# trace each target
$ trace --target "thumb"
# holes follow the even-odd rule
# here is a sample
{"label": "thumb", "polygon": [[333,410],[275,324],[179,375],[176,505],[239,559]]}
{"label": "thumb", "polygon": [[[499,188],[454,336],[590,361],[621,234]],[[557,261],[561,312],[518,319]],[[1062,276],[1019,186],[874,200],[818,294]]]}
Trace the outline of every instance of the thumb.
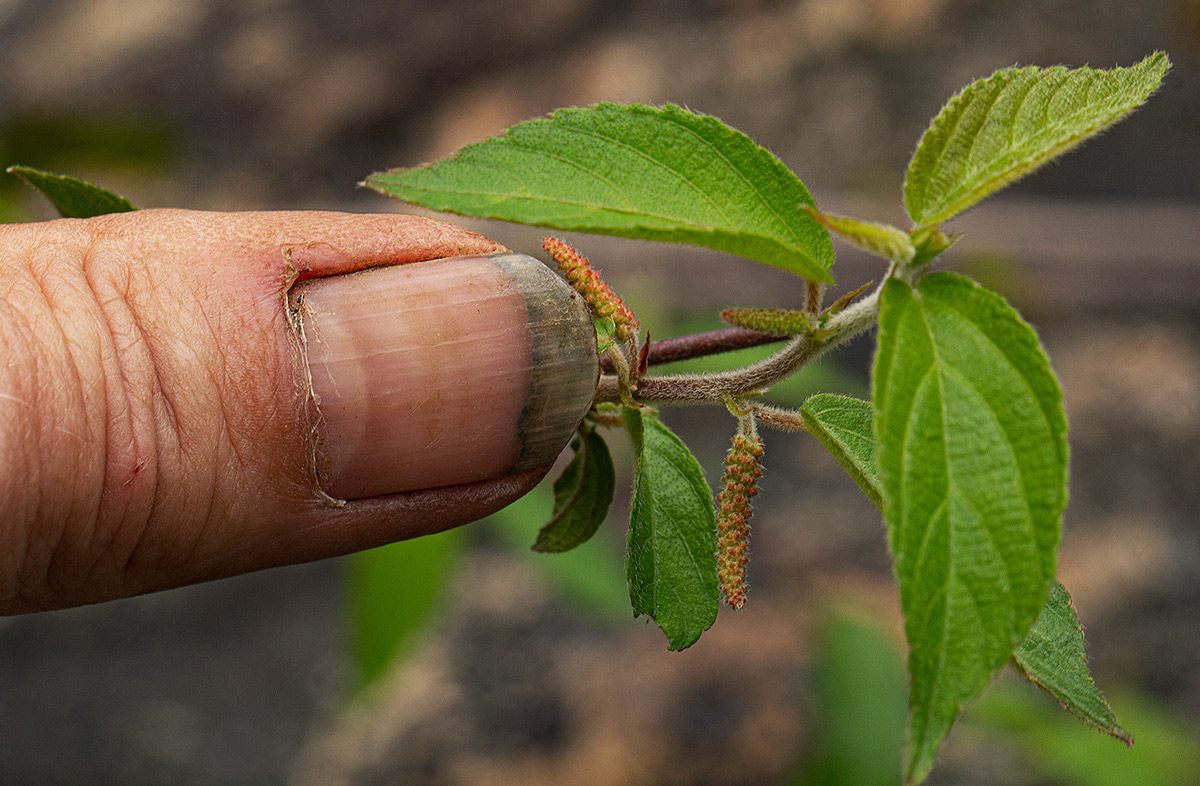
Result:
{"label": "thumb", "polygon": [[297,212],[229,214],[149,210],[92,219],[0,226],[0,500],[0,612],[13,613],[87,603],[339,554],[444,529],[485,516],[530,490],[565,444],[592,400],[599,371],[591,320],[579,298],[545,267],[466,230],[420,217]]}

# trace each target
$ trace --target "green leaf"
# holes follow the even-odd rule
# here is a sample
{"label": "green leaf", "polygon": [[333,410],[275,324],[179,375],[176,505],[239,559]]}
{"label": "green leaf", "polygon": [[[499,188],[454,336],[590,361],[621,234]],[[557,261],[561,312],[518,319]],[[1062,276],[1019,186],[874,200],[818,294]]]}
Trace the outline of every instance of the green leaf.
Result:
{"label": "green leaf", "polygon": [[1115,68],[1110,70],[1024,67],[1005,69],[966,87],[943,107],[923,136],[908,167],[904,188],[905,206],[911,218],[921,226],[941,223],[1070,149],[1119,120],[1146,101],[1161,82],[1171,64],[1166,54],[1158,51],[1130,68]]}
{"label": "green leaf", "polygon": [[1046,605],[1025,640],[1013,654],[1013,662],[1016,669],[1034,684],[1050,693],[1072,714],[1130,746],[1134,743],[1132,738],[1118,723],[1109,705],[1096,686],[1088,668],[1083,629],[1066,589],[1056,581],[1052,586]]}
{"label": "green leaf", "polygon": [[715,622],[719,601],[716,558],[715,517],[712,494],[697,460],[680,440],[650,412],[626,407],[621,414],[632,439],[637,463],[628,541],[627,571],[631,599],[635,615],[649,614],[665,633],[671,650],[688,648]]}
{"label": "green leaf", "polygon": [[56,174],[22,166],[11,166],[6,171],[21,178],[42,192],[52,203],[62,217],[85,218],[114,213],[129,212],[137,209],[129,200],[101,187],[71,176]]}
{"label": "green leaf", "polygon": [[876,506],[882,507],[882,498],[875,458],[875,439],[873,431],[873,412],[871,402],[840,395],[821,393],[809,397],[799,411],[808,429],[829,451]]}
{"label": "green leaf", "polygon": [[353,650],[358,669],[359,687],[368,687],[384,675],[395,660],[409,650],[419,633],[432,618],[447,589],[455,559],[465,544],[465,529],[457,528],[432,535],[367,550],[351,557],[351,614],[353,622]]}
{"label": "green leaf", "polygon": [[908,233],[889,224],[861,220],[818,211],[814,208],[808,208],[807,212],[828,229],[834,232],[856,247],[868,253],[902,264],[910,262],[916,254],[912,239]]}
{"label": "green leaf", "polygon": [[573,440],[574,457],[554,485],[554,510],[552,519],[541,528],[532,549],[541,552],[563,552],[571,550],[591,538],[605,518],[614,495],[615,475],[611,456],[604,439],[592,428]]}
{"label": "green leaf", "polygon": [[920,782],[928,772],[937,749],[962,707],[977,695],[1025,637],[1043,607],[1053,578],[1066,496],[1067,442],[1061,393],[1035,333],[1001,297],[956,274],[938,273],[925,277],[915,290],[896,278],[887,283],[881,296],[880,329],[873,384],[877,457],[890,543],[894,557],[910,650],[910,736],[905,775],[909,782]]}
{"label": "green leaf", "polygon": [[802,209],[815,204],[805,185],[775,156],[720,120],[673,106],[605,103],[590,107],[560,109],[548,117],[518,123],[499,136],[463,148],[451,157],[419,168],[391,170],[369,176],[364,184],[389,196],[437,210],[566,230],[699,245],[752,258],[817,281],[832,282],[833,249],[827,232]]}
{"label": "green leaf", "polygon": [[596,333],[598,353],[603,356],[616,343],[615,334],[616,328],[615,321],[609,316],[598,316],[593,313],[593,321]]}

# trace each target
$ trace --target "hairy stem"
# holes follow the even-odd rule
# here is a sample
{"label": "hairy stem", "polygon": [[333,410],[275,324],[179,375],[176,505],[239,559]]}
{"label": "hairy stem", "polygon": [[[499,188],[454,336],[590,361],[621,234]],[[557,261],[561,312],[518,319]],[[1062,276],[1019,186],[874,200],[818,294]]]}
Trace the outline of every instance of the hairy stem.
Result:
{"label": "hairy stem", "polygon": [[[650,342],[648,361],[650,366],[724,353],[785,341],[786,337],[774,335],[744,328],[729,327]],[[601,360],[601,367],[606,373],[611,373],[615,370],[610,359],[605,355]]]}
{"label": "hairy stem", "polygon": [[[879,289],[833,317],[818,333],[793,337],[779,351],[765,359],[733,371],[644,377],[636,382],[635,397],[642,402],[701,403],[721,403],[726,396],[738,397],[758,394],[790,375],[825,351],[869,329],[877,320]],[[620,387],[616,378],[606,374],[600,380],[596,401],[620,401]]]}
{"label": "hairy stem", "polygon": [[807,427],[798,411],[785,409],[764,404],[756,403],[752,405],[751,410],[757,422],[769,427],[791,432],[808,431]]}
{"label": "hairy stem", "polygon": [[815,319],[820,313],[822,304],[825,286],[823,284],[809,280],[806,284],[806,296],[804,310],[809,316]]}

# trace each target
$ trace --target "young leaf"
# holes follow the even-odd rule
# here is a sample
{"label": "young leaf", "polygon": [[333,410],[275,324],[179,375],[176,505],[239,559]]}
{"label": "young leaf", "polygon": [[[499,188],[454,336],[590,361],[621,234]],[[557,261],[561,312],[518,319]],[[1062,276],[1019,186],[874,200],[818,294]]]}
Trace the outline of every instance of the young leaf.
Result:
{"label": "young leaf", "polygon": [[129,212],[137,209],[129,200],[101,187],[71,176],[56,174],[22,166],[11,166],[6,171],[21,178],[42,192],[52,203],[62,217],[85,218],[112,213]]}
{"label": "young leaf", "polygon": [[1053,579],[1066,495],[1067,443],[1061,393],[1034,331],[997,295],[960,276],[938,272],[922,279],[916,291],[895,278],[887,283],[881,296],[880,329],[873,384],[877,460],[910,651],[910,736],[905,778],[918,783],[927,775],[937,749],[962,707],[977,695],[1025,637],[1042,608]]}
{"label": "young leaf", "polygon": [[1005,69],[966,87],[946,104],[923,136],[908,167],[904,187],[905,207],[915,223],[929,226],[943,222],[1065,152],[1119,120],[1146,101],[1160,83],[1171,65],[1166,53],[1158,52],[1131,67],[1107,70],[1027,67]]}
{"label": "young leaf", "polygon": [[908,264],[912,268],[917,268],[925,265],[957,243],[961,235],[946,235],[936,227],[918,227],[909,233],[914,245],[915,254]]}
{"label": "young leaf", "polygon": [[823,444],[876,506],[883,507],[875,458],[875,440],[873,432],[873,416],[871,403],[850,397],[832,394],[815,394],[807,399],[799,411],[810,432]]}
{"label": "young leaf", "polygon": [[836,233],[854,246],[868,253],[902,264],[910,262],[916,254],[912,239],[909,234],[898,228],[888,224],[861,220],[818,211],[814,208],[807,208],[807,212],[828,229]]}
{"label": "young leaf", "polygon": [[438,210],[573,231],[700,245],[756,259],[817,281],[832,282],[833,249],[827,231],[802,209],[815,204],[806,186],[771,153],[714,117],[693,113],[678,106],[602,103],[590,107],[560,109],[547,117],[519,123],[501,135],[463,148],[451,157],[419,168],[389,170],[369,176],[364,184],[391,197]]}
{"label": "young leaf", "polygon": [[1016,669],[1034,684],[1050,693],[1072,714],[1132,747],[1133,739],[1118,723],[1110,707],[1096,686],[1088,668],[1083,629],[1066,589],[1056,581],[1052,586],[1047,603],[1024,642],[1013,652],[1013,662]]}
{"label": "young leaf", "polygon": [[637,463],[628,542],[627,572],[634,615],[649,614],[666,634],[671,650],[687,649],[715,621],[718,609],[718,590],[714,507],[711,491],[694,456],[679,439],[651,413],[626,406],[621,414],[632,439]]}
{"label": "young leaf", "polygon": [[554,510],[552,519],[541,528],[531,549],[541,552],[566,552],[589,540],[604,520],[614,495],[615,475],[611,456],[604,439],[593,428],[576,437],[573,443],[574,457],[554,484]]}

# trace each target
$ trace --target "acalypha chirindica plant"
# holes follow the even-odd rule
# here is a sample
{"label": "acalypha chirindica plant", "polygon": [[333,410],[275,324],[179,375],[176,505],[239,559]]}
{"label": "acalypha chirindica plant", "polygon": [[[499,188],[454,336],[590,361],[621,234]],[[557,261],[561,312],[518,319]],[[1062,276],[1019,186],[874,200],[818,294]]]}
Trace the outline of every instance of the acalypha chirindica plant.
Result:
{"label": "acalypha chirindica plant", "polygon": [[[1079,617],[1055,575],[1067,489],[1067,425],[1059,385],[1036,333],[1002,297],[959,274],[930,269],[957,240],[943,228],[950,219],[1126,116],[1149,98],[1171,67],[1165,53],[1155,53],[1127,69],[1009,67],[967,86],[944,105],[919,141],[904,176],[903,203],[912,224],[908,229],[822,212],[802,181],[771,153],[720,120],[676,106],[608,103],[565,109],[520,124],[430,165],[373,173],[364,184],[396,199],[441,211],[563,230],[705,246],[778,267],[805,280],[804,300],[787,309],[732,307],[721,314],[729,328],[654,342],[642,340],[639,321],[578,250],[553,237],[543,247],[592,309],[604,369],[593,406],[572,443],[574,456],[554,486],[554,515],[532,546],[539,551],[566,551],[589,539],[605,519],[614,493],[614,469],[603,433],[624,430],[636,456],[626,567],[633,611],[655,619],[673,650],[689,647],[715,622],[721,598],[737,610],[747,601],[750,521],[764,454],[760,427],[807,433],[819,440],[881,511],[894,564],[909,651],[910,699],[904,782],[922,783],[958,714],[1007,663],[1096,728],[1132,745],[1090,677]],[[816,393],[794,410],[766,405],[761,394],[820,355],[877,328],[870,400]],[[657,408],[681,403],[724,406],[736,422],[716,497],[691,451],[658,417]],[[89,183],[14,167],[64,210],[113,212],[134,206]],[[877,278],[826,304],[834,257],[831,233],[881,259]],[[775,342],[775,354],[736,370],[664,376],[649,370],[660,361],[703,356]]]}

